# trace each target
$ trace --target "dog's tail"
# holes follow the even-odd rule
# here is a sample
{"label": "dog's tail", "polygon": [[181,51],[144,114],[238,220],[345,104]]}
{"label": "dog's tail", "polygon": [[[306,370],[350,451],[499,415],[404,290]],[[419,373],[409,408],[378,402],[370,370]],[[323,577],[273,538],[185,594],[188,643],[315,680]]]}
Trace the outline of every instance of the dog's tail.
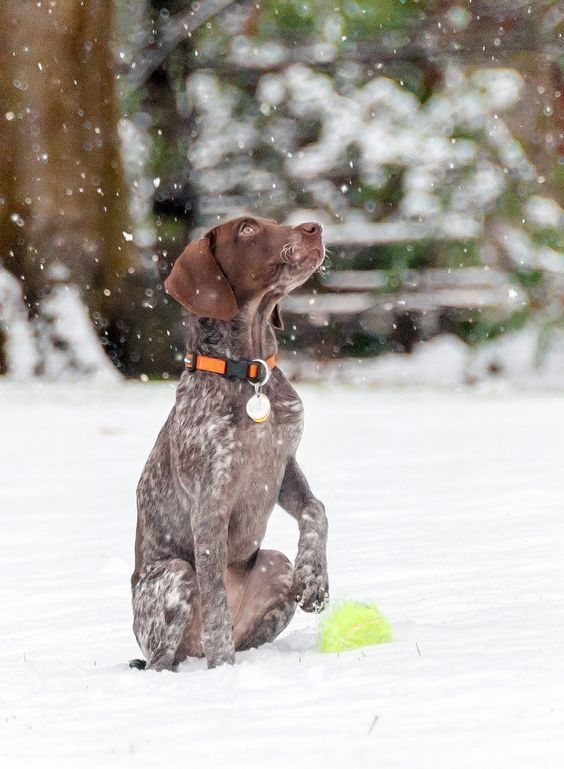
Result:
{"label": "dog's tail", "polygon": [[147,664],[145,660],[141,659],[131,659],[129,662],[129,667],[133,669],[141,670],[145,669]]}

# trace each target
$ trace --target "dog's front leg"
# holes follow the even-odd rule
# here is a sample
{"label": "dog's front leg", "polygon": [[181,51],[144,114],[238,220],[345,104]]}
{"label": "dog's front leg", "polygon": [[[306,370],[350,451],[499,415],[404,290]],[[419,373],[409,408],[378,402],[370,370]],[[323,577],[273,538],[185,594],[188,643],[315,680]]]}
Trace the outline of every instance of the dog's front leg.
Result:
{"label": "dog's front leg", "polygon": [[299,529],[298,552],[295,563],[293,588],[296,600],[304,611],[322,611],[329,597],[326,549],[328,527],[324,504],[313,495],[306,479],[295,458],[291,457],[287,464],[278,500],[279,504],[298,521]]}
{"label": "dog's front leg", "polygon": [[194,538],[196,574],[199,588],[202,612],[202,645],[209,669],[224,664],[233,664],[235,660],[234,646],[232,633],[233,621],[228,607],[224,579],[227,560],[227,547],[228,515],[221,511],[212,511],[203,505],[191,521]]}

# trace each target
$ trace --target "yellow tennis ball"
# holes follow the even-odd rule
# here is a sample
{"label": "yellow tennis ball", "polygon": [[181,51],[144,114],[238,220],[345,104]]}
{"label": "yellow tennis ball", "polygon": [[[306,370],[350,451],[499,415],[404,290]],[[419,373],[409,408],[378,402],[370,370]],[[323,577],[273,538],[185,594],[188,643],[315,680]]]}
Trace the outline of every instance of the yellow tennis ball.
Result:
{"label": "yellow tennis ball", "polygon": [[346,600],[328,612],[321,620],[319,630],[319,647],[322,652],[342,652],[360,647],[388,642],[392,640],[392,633],[390,624],[375,605],[364,604]]}

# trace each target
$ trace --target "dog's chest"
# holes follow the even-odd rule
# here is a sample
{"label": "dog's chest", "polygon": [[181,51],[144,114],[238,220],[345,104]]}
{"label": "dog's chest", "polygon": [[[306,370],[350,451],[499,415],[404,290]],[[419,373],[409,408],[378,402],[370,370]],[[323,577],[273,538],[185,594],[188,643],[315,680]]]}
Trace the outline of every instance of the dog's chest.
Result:
{"label": "dog's chest", "polygon": [[264,536],[269,516],[277,500],[289,456],[293,455],[299,442],[303,427],[303,407],[295,392],[271,396],[272,411],[268,420],[261,424],[249,422],[246,426],[236,470],[240,477],[239,491],[232,510],[229,529],[229,551],[231,561],[244,560],[256,550]]}
{"label": "dog's chest", "polygon": [[265,506],[272,498],[276,499],[288,458],[294,454],[302,434],[303,424],[303,409],[300,399],[293,393],[270,394],[271,404],[271,414],[264,423],[255,423],[248,419],[242,441],[242,452],[239,458],[240,462],[239,470],[246,482],[247,489],[252,489],[260,506]]}

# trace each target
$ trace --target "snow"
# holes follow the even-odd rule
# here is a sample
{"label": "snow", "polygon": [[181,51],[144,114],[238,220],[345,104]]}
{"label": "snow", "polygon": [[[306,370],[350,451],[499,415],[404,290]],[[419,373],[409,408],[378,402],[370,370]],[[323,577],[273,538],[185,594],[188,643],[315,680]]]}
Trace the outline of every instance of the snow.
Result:
{"label": "snow", "polygon": [[128,200],[129,204],[129,214],[134,227],[134,233],[122,233],[125,240],[135,240],[136,245],[141,248],[149,249],[153,247],[156,241],[156,232],[151,220],[154,192],[155,188],[159,186],[160,180],[149,178],[148,160],[153,150],[151,138],[147,129],[146,121],[147,117],[146,112],[137,117],[137,122],[131,119],[122,117],[118,122],[118,132],[123,165],[129,192]]}
{"label": "snow", "polygon": [[50,322],[41,327],[42,339],[42,346],[45,350],[44,373],[50,379],[69,377],[81,377],[111,381],[119,380],[119,375],[100,344],[77,285],[55,285],[41,303],[42,315]]}
{"label": "snow", "polygon": [[[325,382],[373,386],[394,386],[457,387],[472,384],[486,390],[510,389],[540,391],[562,391],[564,386],[564,332],[559,324],[546,319],[539,322],[531,322],[517,331],[509,332],[480,345],[470,346],[453,334],[442,334],[415,345],[411,353],[386,353],[370,359],[354,358],[343,358],[335,360],[312,360],[310,356],[299,354],[292,355],[286,362],[286,370],[293,379],[312,383]],[[316,297],[309,316],[318,326],[327,322],[329,308],[322,295]],[[356,301],[350,307],[351,312],[360,312],[365,305],[366,293],[356,295]],[[284,302],[288,309],[298,307],[298,297],[290,297]]]}
{"label": "snow", "polygon": [[[332,597],[374,600],[393,624],[394,643],[338,655],[321,655],[315,647],[318,618],[301,613],[274,644],[237,655],[237,666],[207,671],[200,660],[183,665],[178,674],[131,671],[126,660],[139,654],[130,627],[129,583],[134,535],[134,490],[139,472],[175,395],[170,384],[29,384],[0,383],[1,471],[0,603],[3,609],[0,642],[0,761],[4,767],[142,768],[172,765],[248,767],[385,767],[389,769],[555,769],[561,767],[564,747],[564,561],[562,557],[564,477],[564,412],[561,395],[512,392],[383,390],[324,386],[299,388],[306,405],[306,433],[298,455],[314,490],[325,501],[330,519],[329,559]],[[293,556],[297,539],[295,524],[282,511],[274,511],[266,542]]]}
{"label": "snow", "polygon": [[549,198],[534,195],[528,199],[526,206],[526,212],[533,223],[542,228],[552,228],[556,229],[564,224],[564,212],[557,202]]}
{"label": "snow", "polygon": [[[60,283],[53,286],[40,303],[38,316],[30,319],[28,309],[25,304],[20,283],[12,274],[0,266],[0,339],[5,336],[6,369],[9,377],[23,382],[40,375],[52,380],[65,378],[116,381],[120,376],[104,352],[100,344],[77,285]],[[62,264],[54,263],[51,267],[50,278],[60,280],[68,278],[68,272]]]}
{"label": "snow", "polygon": [[443,334],[426,343],[416,345],[411,354],[387,354],[356,367],[358,376],[368,376],[371,384],[388,385],[400,384],[434,386],[456,386],[464,382],[468,353],[468,346],[454,335]]}
{"label": "snow", "polygon": [[495,378],[521,388],[539,389],[544,388],[562,390],[564,383],[564,331],[559,324],[549,330],[540,323],[530,323],[519,331],[505,334],[493,341],[477,347],[471,353],[466,371],[467,378],[473,381],[485,381],[488,377],[488,372],[496,371]]}
{"label": "snow", "polygon": [[28,310],[24,303],[20,283],[9,271],[0,266],[0,333],[5,339],[6,368],[15,379],[24,380],[31,378],[39,361],[33,331],[28,319]]}
{"label": "snow", "polygon": [[517,228],[504,223],[496,226],[498,241],[503,247],[507,255],[516,267],[530,269],[540,269],[549,273],[560,274],[564,273],[564,263],[563,254],[548,247],[536,247],[527,233]]}

